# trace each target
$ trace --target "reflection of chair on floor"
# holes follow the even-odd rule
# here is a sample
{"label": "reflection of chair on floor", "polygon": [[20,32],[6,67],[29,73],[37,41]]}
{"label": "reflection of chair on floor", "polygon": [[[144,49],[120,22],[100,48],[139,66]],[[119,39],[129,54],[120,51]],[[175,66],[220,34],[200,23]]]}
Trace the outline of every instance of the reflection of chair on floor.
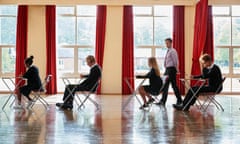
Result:
{"label": "reflection of chair on floor", "polygon": [[49,105],[45,99],[41,96],[41,94],[46,92],[46,87],[49,82],[50,82],[52,75],[47,75],[43,82],[41,86],[38,90],[34,90],[32,91],[33,99],[32,97],[33,101],[34,101],[30,107],[32,108],[36,103],[38,101],[43,104],[43,105],[47,110],[49,106]]}
{"label": "reflection of chair on floor", "polygon": [[215,97],[220,93],[224,82],[226,78],[225,76],[222,80],[222,83],[220,84],[215,92],[208,92],[200,93],[199,96],[202,96],[206,99],[203,101],[204,102],[200,104],[200,110],[203,110],[201,111],[206,112],[207,109],[211,103],[215,105],[218,110],[222,109],[220,110],[224,111],[224,109],[221,104],[217,101]]}

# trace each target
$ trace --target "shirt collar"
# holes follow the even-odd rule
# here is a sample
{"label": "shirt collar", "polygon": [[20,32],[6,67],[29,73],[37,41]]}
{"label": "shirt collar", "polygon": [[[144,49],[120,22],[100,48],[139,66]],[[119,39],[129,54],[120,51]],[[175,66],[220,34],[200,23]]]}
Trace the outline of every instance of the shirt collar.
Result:
{"label": "shirt collar", "polygon": [[214,65],[213,63],[212,65],[208,67],[208,69],[212,69]]}
{"label": "shirt collar", "polygon": [[95,64],[90,67],[92,68],[98,64],[96,62]]}

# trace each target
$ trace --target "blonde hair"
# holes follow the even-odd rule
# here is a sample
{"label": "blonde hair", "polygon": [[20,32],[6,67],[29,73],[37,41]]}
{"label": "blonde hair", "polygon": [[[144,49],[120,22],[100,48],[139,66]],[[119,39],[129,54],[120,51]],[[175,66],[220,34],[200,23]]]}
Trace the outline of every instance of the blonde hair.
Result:
{"label": "blonde hair", "polygon": [[159,67],[157,63],[157,61],[155,57],[151,57],[148,59],[149,65],[150,63],[153,69],[154,69],[157,76],[160,76],[160,72]]}

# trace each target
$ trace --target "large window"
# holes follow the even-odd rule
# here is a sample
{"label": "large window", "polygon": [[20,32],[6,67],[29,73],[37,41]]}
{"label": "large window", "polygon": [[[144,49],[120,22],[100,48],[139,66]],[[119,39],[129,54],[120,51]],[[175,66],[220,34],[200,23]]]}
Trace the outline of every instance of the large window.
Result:
{"label": "large window", "polygon": [[[14,76],[15,70],[15,62],[16,54],[15,50],[16,40],[16,22],[17,8],[16,6],[6,5],[1,5],[0,8],[0,77],[9,76]],[[0,82],[0,90],[5,90],[7,89],[2,82],[1,80]]]}
{"label": "large window", "polygon": [[[164,70],[164,58],[167,51],[167,48],[165,48],[165,44],[164,40],[169,37],[172,37],[172,6],[153,6],[149,7],[134,7],[134,47],[135,45],[134,52],[134,66],[135,74],[145,74],[149,71],[148,62],[148,58],[153,56],[156,57],[158,62],[161,74],[163,74]],[[135,82],[135,86],[139,86],[140,80],[136,80]],[[169,90],[172,91],[172,89]]]}
{"label": "large window", "polygon": [[135,48],[134,52],[135,62],[135,74],[141,73],[145,73],[149,70],[147,60],[149,57],[153,56],[157,57],[158,63],[161,71],[162,73],[164,68],[163,63],[165,54],[167,49],[165,48],[165,44],[164,40],[169,37],[172,37],[172,6],[153,6],[151,7],[134,7],[134,42]]}
{"label": "large window", "polygon": [[224,85],[224,92],[240,92],[240,88],[239,90],[240,85],[239,81],[240,71],[240,6],[214,6],[213,8],[214,22],[214,37],[215,51],[214,49],[215,63],[218,64],[221,68],[222,72],[228,77]]}
{"label": "large window", "polygon": [[[85,73],[89,72],[89,68],[85,61],[86,56],[90,54],[94,55],[95,49],[94,50],[95,44],[96,18],[96,6],[68,6],[66,7],[57,7],[57,65],[58,77],[67,76],[79,76],[79,73]],[[60,79],[58,79],[58,90],[63,92],[64,86]]]}

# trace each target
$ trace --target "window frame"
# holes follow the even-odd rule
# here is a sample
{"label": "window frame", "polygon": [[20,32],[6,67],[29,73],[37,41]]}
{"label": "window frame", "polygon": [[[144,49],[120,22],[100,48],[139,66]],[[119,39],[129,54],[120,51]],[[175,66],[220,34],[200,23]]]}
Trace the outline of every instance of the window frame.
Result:
{"label": "window frame", "polygon": [[[74,63],[74,69],[73,73],[63,73],[64,76],[68,76],[79,75],[78,68],[78,57],[79,59],[78,53],[78,49],[80,48],[84,49],[85,48],[93,48],[94,50],[95,45],[84,45],[78,44],[77,39],[78,39],[77,30],[78,32],[78,27],[77,22],[78,24],[78,18],[80,17],[84,17],[88,18],[90,17],[94,18],[95,17],[96,19],[96,15],[78,15],[77,12],[77,7],[80,5],[71,5],[67,6],[56,6],[59,7],[73,7],[74,9],[74,14],[57,14],[57,17],[74,17],[75,23],[75,34],[74,32],[75,38],[75,44],[58,44],[58,40],[57,43],[57,48],[73,48],[74,50],[74,59],[73,57]],[[96,6],[94,5],[88,5],[91,6]]]}
{"label": "window frame", "polygon": [[[0,60],[0,77],[14,77],[15,75],[14,71],[13,73],[3,73],[2,64],[2,57]],[[16,44],[4,44],[0,43],[0,56],[2,56],[2,50],[5,48],[15,48],[16,50]],[[17,12],[14,16],[14,14],[1,14],[0,12],[0,18],[15,18],[17,22]],[[4,6],[15,6],[16,8],[16,12],[17,10],[17,6],[13,5],[1,5]]]}
{"label": "window frame", "polygon": [[216,45],[214,42],[214,49],[218,48],[219,49],[228,49],[229,51],[229,73],[223,73],[223,75],[230,79],[230,92],[228,89],[225,93],[223,90],[224,93],[235,94],[239,94],[240,92],[240,91],[236,92],[234,91],[233,93],[233,79],[239,78],[240,77],[240,73],[238,74],[234,73],[234,66],[233,68],[234,59],[233,61],[234,56],[233,52],[235,48],[240,49],[240,44],[238,45],[234,45],[233,42],[233,18],[237,18],[236,17],[240,18],[240,16],[232,16],[232,6],[235,6],[233,5],[217,5],[212,7],[228,7],[229,9],[229,14],[227,15],[222,15],[214,14],[213,12],[213,22],[215,18],[218,17],[230,18],[230,24],[231,22],[230,29],[230,45]]}
{"label": "window frame", "polygon": [[[158,18],[167,18],[171,17],[172,19],[173,15],[173,14],[169,16],[163,15],[155,15],[154,8],[155,10],[155,6],[160,6],[158,5],[153,5],[151,6],[135,6],[138,7],[151,7],[152,10],[151,11],[152,14],[133,14],[134,18],[134,21],[136,17],[151,17],[152,19],[153,29],[152,34],[153,38],[152,43],[151,45],[136,45],[134,44],[134,55],[135,53],[136,50],[135,49],[139,49],[143,48],[146,49],[150,49],[151,51],[151,56],[157,57],[156,56],[156,51],[157,49],[166,48],[166,46],[164,45],[159,45],[155,44],[156,38],[155,33],[155,29],[156,25],[155,24],[155,20]],[[136,71],[134,66],[134,74],[136,75],[140,75],[145,73],[139,72],[137,72],[137,69]],[[168,37],[172,37],[173,27],[171,27],[171,36]],[[173,10],[173,6],[171,5],[163,5],[165,6],[172,7]],[[136,59],[135,54],[134,57],[134,61],[136,61]],[[170,21],[173,25],[173,21],[174,20]],[[160,58],[162,57],[158,57],[156,58]]]}
{"label": "window frame", "polygon": [[[57,61],[57,66],[56,68],[58,72],[58,78],[57,76],[58,86],[58,91],[61,92],[64,90],[64,84],[61,78],[64,77],[79,77],[80,73],[87,73],[90,71],[83,70],[79,70],[79,57],[81,60],[81,57],[79,55],[79,49],[87,49],[92,48],[94,52],[95,51],[95,42],[93,45],[85,44],[79,44],[78,39],[78,19],[81,18],[95,18],[95,26],[96,24],[96,14],[94,15],[90,14],[90,15],[85,14],[81,15],[78,14],[78,7],[81,6],[95,6],[96,9],[95,9],[97,13],[97,6],[95,5],[68,5],[66,6],[57,6],[57,8],[66,7],[71,7],[74,9],[73,14],[60,14],[56,13],[56,17],[65,18],[74,18],[75,27],[74,28],[74,41],[76,41],[72,44],[59,44],[58,41],[58,34],[56,30],[56,32],[57,42],[56,40],[57,45],[57,49],[56,53],[58,54],[58,48],[74,49],[73,50],[73,63],[74,61],[73,68],[73,72],[63,72],[58,70],[61,62],[62,64],[63,62],[64,61],[59,61],[59,56],[56,57]],[[57,21],[56,23],[56,29],[57,27]],[[93,54],[94,55],[96,53],[93,53]],[[85,59],[85,58],[86,57],[82,58]]]}

